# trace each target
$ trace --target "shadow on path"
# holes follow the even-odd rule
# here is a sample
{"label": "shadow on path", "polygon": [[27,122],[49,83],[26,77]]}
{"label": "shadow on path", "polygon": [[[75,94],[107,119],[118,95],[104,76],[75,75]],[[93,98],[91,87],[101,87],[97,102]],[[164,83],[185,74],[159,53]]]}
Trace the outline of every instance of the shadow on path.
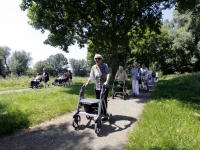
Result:
{"label": "shadow on path", "polygon": [[[119,132],[128,128],[135,122],[138,120],[132,117],[120,115],[115,115],[111,117],[111,121],[109,125],[108,122],[102,122],[102,128],[101,132],[99,136],[101,137],[106,136],[115,132]],[[87,128],[94,130],[94,120],[88,120],[87,124],[86,125],[82,124],[80,126],[80,130],[85,130]],[[120,122],[123,121],[123,126],[118,124],[120,123],[118,122]]]}
{"label": "shadow on path", "polygon": [[77,134],[75,130],[72,131],[68,128],[72,125],[69,123],[63,123],[59,125],[49,125],[48,127],[44,128],[39,128],[33,131],[27,131],[21,134],[16,136],[13,138],[10,136],[6,138],[0,139],[0,148],[5,150],[7,149],[18,150],[16,149],[25,150],[32,149],[39,150],[46,149],[51,150],[56,149],[54,150],[61,149],[80,149],[80,145],[84,145],[84,149],[92,149],[88,147],[87,146],[87,142],[91,142],[94,138],[89,132],[84,132],[84,134]]}

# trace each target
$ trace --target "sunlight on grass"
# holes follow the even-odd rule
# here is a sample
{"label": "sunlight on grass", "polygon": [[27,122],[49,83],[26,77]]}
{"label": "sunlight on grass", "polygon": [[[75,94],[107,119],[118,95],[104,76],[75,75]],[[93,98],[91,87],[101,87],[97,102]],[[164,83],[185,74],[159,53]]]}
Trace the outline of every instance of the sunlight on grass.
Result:
{"label": "sunlight on grass", "polygon": [[193,150],[200,149],[200,127],[199,129],[200,121],[200,117],[197,115],[200,114],[200,99],[199,95],[200,83],[200,74],[187,74],[189,75],[169,76],[165,76],[160,79],[155,91],[154,92],[150,101],[146,105],[144,109],[141,117],[138,123],[136,128],[130,133],[129,140],[127,144],[123,149],[127,150],[135,149],[140,150],[148,149],[153,150],[159,150],[163,149],[167,150],[176,149],[182,149]]}
{"label": "sunlight on grass", "polygon": [[21,89],[28,88],[29,85],[31,80],[33,79],[26,76],[22,76],[24,77],[11,77],[7,79],[0,79],[0,91],[4,91],[11,90]]}
{"label": "sunlight on grass", "polygon": [[[5,94],[0,95],[0,136],[11,133],[17,129],[26,128],[50,119],[60,115],[65,114],[71,111],[75,110],[77,105],[79,92],[82,85],[86,82],[88,78],[74,77],[72,86],[62,87],[50,88],[44,89],[35,89],[28,91]],[[95,98],[94,83],[89,84],[85,90],[85,97]],[[16,82],[12,77],[7,84],[11,86],[11,83],[16,84]],[[109,97],[112,93],[111,86],[112,82],[110,84]],[[29,78],[24,78],[24,83],[29,82]],[[13,85],[12,89],[16,89],[17,85]]]}
{"label": "sunlight on grass", "polygon": [[[78,79],[77,82],[75,78],[74,81],[81,84],[81,85],[74,85],[66,87],[51,88],[31,90],[29,91],[17,93],[3,94],[0,97],[0,136],[5,135],[3,134],[11,133],[17,129],[31,126],[35,124],[40,123],[44,121],[71,111],[75,109],[77,105],[78,97],[79,92],[82,84],[86,82],[86,78]],[[88,85],[86,92],[88,97],[94,97],[93,85]]]}

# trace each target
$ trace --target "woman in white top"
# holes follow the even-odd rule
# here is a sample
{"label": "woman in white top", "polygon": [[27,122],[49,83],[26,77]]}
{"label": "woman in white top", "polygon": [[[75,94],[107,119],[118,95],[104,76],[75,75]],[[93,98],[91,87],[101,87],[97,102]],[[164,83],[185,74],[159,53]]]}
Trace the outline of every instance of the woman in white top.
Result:
{"label": "woman in white top", "polygon": [[133,94],[134,96],[138,97],[139,93],[139,87],[138,83],[139,75],[138,63],[136,62],[133,63],[134,68],[132,68],[130,73],[131,75],[132,86]]}

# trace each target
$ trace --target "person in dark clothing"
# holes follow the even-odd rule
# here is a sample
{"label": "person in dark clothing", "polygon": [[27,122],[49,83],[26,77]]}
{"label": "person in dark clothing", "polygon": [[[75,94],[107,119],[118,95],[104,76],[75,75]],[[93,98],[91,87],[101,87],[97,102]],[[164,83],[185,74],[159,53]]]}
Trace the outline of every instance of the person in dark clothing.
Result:
{"label": "person in dark clothing", "polygon": [[69,80],[70,84],[73,84],[72,79],[72,73],[70,69],[69,72]]}
{"label": "person in dark clothing", "polygon": [[44,86],[46,89],[47,85],[49,88],[48,80],[49,82],[49,75],[45,68],[43,68],[43,73],[42,77],[43,75]]}

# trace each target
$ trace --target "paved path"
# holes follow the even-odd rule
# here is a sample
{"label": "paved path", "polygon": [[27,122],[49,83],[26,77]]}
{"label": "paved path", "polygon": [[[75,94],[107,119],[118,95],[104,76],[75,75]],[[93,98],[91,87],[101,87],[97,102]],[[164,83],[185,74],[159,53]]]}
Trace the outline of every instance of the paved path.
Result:
{"label": "paved path", "polygon": [[131,98],[125,101],[118,98],[112,99],[108,102],[108,111],[112,113],[112,123],[110,126],[108,122],[102,123],[102,131],[99,137],[95,134],[94,127],[94,121],[87,120],[85,116],[81,116],[81,129],[76,132],[72,126],[72,117],[73,113],[66,114],[58,117],[49,121],[44,122],[29,129],[25,129],[14,134],[15,135],[6,136],[0,139],[0,150],[105,150],[121,150],[126,142],[127,141],[127,137],[130,132],[136,124],[137,121],[142,112],[143,107],[148,100],[154,87],[151,84],[149,93],[142,92],[138,98],[129,97]]}

